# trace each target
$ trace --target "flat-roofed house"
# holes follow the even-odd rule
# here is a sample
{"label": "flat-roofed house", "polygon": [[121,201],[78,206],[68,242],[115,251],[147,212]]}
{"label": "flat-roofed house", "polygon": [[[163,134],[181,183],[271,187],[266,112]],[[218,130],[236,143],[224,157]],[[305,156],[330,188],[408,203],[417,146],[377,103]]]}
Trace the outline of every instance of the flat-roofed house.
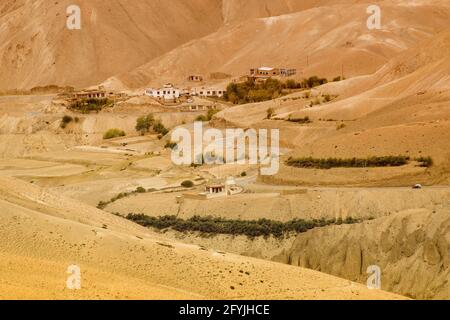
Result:
{"label": "flat-roofed house", "polygon": [[296,75],[297,71],[296,69],[280,68],[264,67],[260,67],[258,68],[254,68],[250,69],[250,77],[252,77],[256,79],[260,78],[261,79],[266,79],[272,77],[290,77]]}
{"label": "flat-roofed house", "polygon": [[203,76],[199,75],[191,75],[188,77],[188,81],[193,82],[202,82],[203,80]]}
{"label": "flat-roofed house", "polygon": [[176,88],[171,84],[167,84],[162,88],[152,88],[146,89],[145,94],[156,99],[166,101],[164,102],[169,102],[178,100],[181,94],[181,90],[177,88]]}
{"label": "flat-roofed house", "polygon": [[204,87],[200,88],[196,88],[192,89],[191,94],[191,95],[195,96],[206,97],[223,97],[226,91],[225,89],[215,88],[207,88]]}

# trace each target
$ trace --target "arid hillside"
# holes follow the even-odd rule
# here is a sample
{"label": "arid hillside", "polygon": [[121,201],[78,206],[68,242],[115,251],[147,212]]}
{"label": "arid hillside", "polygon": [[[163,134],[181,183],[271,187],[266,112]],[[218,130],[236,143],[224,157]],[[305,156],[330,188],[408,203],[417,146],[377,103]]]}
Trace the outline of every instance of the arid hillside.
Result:
{"label": "arid hillside", "polygon": [[450,269],[449,245],[450,241],[450,214],[448,207],[434,210],[412,210],[360,224],[351,226],[343,226],[319,229],[298,236],[292,247],[285,256],[285,262],[295,265],[321,271],[355,281],[364,281],[366,277],[366,271],[369,266],[374,264],[380,266],[383,276],[382,288],[386,290],[403,294],[416,299],[450,299],[449,285]]}
{"label": "arid hillside", "polygon": [[[450,98],[450,66],[448,57],[450,56],[450,32],[448,28],[431,39],[391,59],[372,75],[356,77],[345,81],[330,83],[312,90],[309,98],[305,98],[305,94],[295,94],[273,101],[230,108],[218,115],[224,121],[239,126],[246,126],[280,128],[282,145],[293,149],[292,156],[341,157],[395,155],[402,154],[414,157],[432,156],[439,165],[449,171],[450,155],[448,147],[450,120],[450,111],[448,102]],[[268,108],[273,108],[278,119],[309,117],[312,122],[302,125],[295,124],[285,121],[265,120]],[[439,171],[433,176],[434,183],[445,183],[445,172]],[[314,103],[325,95],[335,97],[331,102]],[[291,170],[286,172],[285,177],[293,177],[299,175]]]}
{"label": "arid hillside", "polygon": [[[28,89],[35,86],[53,85],[82,87],[103,83],[116,87],[140,87],[165,81],[180,82],[190,73],[201,73],[206,76],[213,72],[223,72],[234,75],[245,73],[254,64],[284,65],[299,68],[303,75],[316,74],[329,77],[341,75],[343,65],[345,77],[373,73],[392,56],[429,38],[449,25],[450,12],[445,1],[416,1],[414,6],[408,6],[406,1],[381,1],[383,12],[383,30],[370,32],[366,27],[368,0],[312,0],[306,1],[284,0],[213,0],[173,1],[170,6],[161,6],[158,0],[146,0],[129,6],[119,1],[80,1],[81,15],[81,30],[68,30],[66,8],[73,3],[67,0],[57,2],[21,0],[17,1],[5,0],[0,5],[0,23],[2,30],[0,38],[0,89]],[[208,51],[208,60],[203,56]]]}
{"label": "arid hillside", "polygon": [[[243,257],[189,245],[169,242],[123,219],[48,192],[24,182],[2,178],[0,186],[0,207],[2,211],[0,262],[0,298],[33,299],[203,299],[209,298],[226,299],[240,298],[245,299],[403,299],[399,296],[381,291],[368,290],[365,286],[310,270]],[[81,268],[82,289],[78,291],[69,290],[65,285],[69,275],[65,272],[72,264]]]}
{"label": "arid hillside", "polygon": [[115,83],[129,87],[141,87],[149,85],[159,85],[164,81],[182,82],[188,74],[202,74],[206,76],[213,72],[220,72],[236,76],[247,74],[250,67],[258,65],[281,66],[299,69],[299,78],[307,76],[316,75],[332,79],[344,73],[345,78],[373,73],[399,53],[430,39],[444,29],[450,27],[450,4],[419,3],[415,6],[407,6],[402,3],[387,1],[382,3],[383,21],[382,30],[369,30],[366,25],[368,3],[358,4],[330,1],[310,9],[278,16],[251,19],[229,24],[201,39],[196,39],[153,60],[131,72],[112,78],[107,84]]}
{"label": "arid hillside", "polygon": [[60,85],[83,86],[97,84],[113,74],[124,72],[140,65],[172,49],[189,40],[203,36],[218,29],[222,24],[222,5],[220,0],[195,0],[187,2],[182,0],[171,1],[171,5],[161,5],[161,1],[149,0],[126,4],[122,1],[81,0],[77,2],[81,9],[81,30],[68,30],[66,26],[66,8],[74,3],[66,0],[56,2],[41,0],[27,0],[13,1],[7,0],[0,3],[0,23],[1,27],[0,40],[0,89],[28,88],[39,85]]}
{"label": "arid hillside", "polygon": [[174,0],[167,5],[157,0],[146,0],[126,4],[122,1],[79,0],[76,4],[81,8],[81,30],[70,30],[66,28],[67,6],[75,4],[68,0],[54,2],[42,0],[3,0],[0,4],[0,90],[13,89],[28,89],[35,86],[55,85],[86,86],[97,84],[114,75],[129,71],[193,39],[200,38],[216,31],[225,24],[238,22],[252,18],[263,17],[293,12],[316,2],[310,1],[301,5],[292,0],[256,0],[251,1],[237,0]]}

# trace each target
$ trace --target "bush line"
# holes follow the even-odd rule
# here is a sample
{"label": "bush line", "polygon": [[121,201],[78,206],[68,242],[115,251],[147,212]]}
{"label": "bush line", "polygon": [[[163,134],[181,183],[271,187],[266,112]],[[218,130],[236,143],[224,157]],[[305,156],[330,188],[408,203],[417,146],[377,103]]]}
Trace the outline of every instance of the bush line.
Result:
{"label": "bush line", "polygon": [[[409,156],[384,156],[382,157],[354,158],[322,158],[324,159],[310,157],[298,158],[290,158],[285,162],[289,166],[300,168],[315,169],[327,169],[343,167],[348,168],[382,167],[399,167],[408,164],[411,159]],[[414,158],[415,161],[419,162],[421,167],[431,167],[433,164],[433,160],[429,157]]]}
{"label": "bush line", "polygon": [[167,216],[153,217],[142,214],[134,214],[130,213],[126,218],[142,226],[147,227],[155,228],[159,230],[166,230],[171,229],[182,233],[191,232],[199,232],[205,235],[215,235],[219,234],[232,235],[236,236],[241,235],[251,238],[272,236],[280,238],[292,232],[303,233],[314,228],[335,225],[359,223],[363,221],[349,217],[345,219],[317,219],[311,220],[295,219],[287,222],[283,222],[265,219],[253,220],[249,221],[243,220],[233,220],[209,216],[205,217],[195,216],[186,220],[181,219],[174,216]]}

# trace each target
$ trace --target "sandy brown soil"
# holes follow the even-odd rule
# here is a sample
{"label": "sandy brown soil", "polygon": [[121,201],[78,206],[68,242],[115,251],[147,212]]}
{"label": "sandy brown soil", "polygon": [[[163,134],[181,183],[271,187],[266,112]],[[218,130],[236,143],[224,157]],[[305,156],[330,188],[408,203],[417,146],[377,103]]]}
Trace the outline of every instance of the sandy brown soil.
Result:
{"label": "sandy brown soil", "polygon": [[[0,190],[2,217],[0,232],[3,240],[1,247],[1,262],[0,296],[4,298],[73,299],[96,298],[155,298],[159,299],[226,298],[256,298],[275,299],[279,298],[298,299],[302,298],[347,299],[389,299],[402,297],[380,291],[374,291],[357,284],[313,271],[228,254],[202,250],[198,247],[168,242],[125,220],[48,192],[24,182],[2,178]],[[67,266],[78,264],[82,271],[82,290],[74,292],[65,288]]]}

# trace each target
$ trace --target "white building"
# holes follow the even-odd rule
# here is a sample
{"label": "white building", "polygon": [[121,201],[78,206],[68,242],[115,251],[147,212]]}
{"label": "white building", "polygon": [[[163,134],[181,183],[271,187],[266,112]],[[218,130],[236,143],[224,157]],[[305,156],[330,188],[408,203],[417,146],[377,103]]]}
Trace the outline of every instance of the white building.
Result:
{"label": "white building", "polygon": [[177,88],[176,88],[171,84],[167,84],[162,88],[157,88],[159,89],[152,88],[145,90],[145,94],[156,99],[158,99],[166,101],[175,101],[179,98],[181,94],[181,90]]}
{"label": "white building", "polygon": [[225,89],[211,88],[207,88],[203,87],[201,88],[196,88],[192,89],[191,94],[191,95],[195,96],[206,97],[223,97],[223,96],[226,91]]}

